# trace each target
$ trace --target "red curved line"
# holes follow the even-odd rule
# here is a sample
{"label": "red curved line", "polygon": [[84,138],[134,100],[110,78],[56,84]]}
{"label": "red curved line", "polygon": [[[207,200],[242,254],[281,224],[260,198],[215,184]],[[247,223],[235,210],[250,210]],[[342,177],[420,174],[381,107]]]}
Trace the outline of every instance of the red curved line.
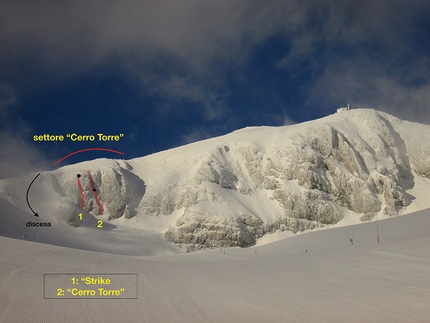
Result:
{"label": "red curved line", "polygon": [[76,151],[65,156],[56,162],[54,163],[54,167],[62,161],[69,157],[78,153],[95,150],[102,151],[106,151],[115,153],[123,155],[125,154],[122,152],[110,149],[102,148],[86,148],[88,149],[84,149]]}

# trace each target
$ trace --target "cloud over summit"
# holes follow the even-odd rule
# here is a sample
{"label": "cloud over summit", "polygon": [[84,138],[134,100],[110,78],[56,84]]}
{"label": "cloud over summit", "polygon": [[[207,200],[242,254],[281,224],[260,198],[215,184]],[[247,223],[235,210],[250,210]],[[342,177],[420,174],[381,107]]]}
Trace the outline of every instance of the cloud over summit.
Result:
{"label": "cloud over summit", "polygon": [[[0,6],[0,82],[2,93],[11,92],[16,104],[8,106],[27,115],[35,103],[46,119],[48,114],[43,109],[49,105],[52,97],[61,102],[62,91],[68,91],[81,102],[73,107],[77,116],[84,114],[88,106],[98,110],[102,104],[107,119],[117,120],[117,110],[129,118],[127,127],[153,130],[154,125],[182,124],[176,138],[196,138],[195,133],[213,133],[213,128],[228,131],[249,125],[281,125],[286,120],[304,121],[332,113],[340,105],[364,106],[383,110],[409,120],[430,123],[428,109],[430,81],[430,43],[427,37],[430,31],[429,4],[423,1],[409,2],[367,1],[160,1],[77,1],[60,2],[46,1],[1,1]],[[159,130],[158,142],[167,136],[171,146],[182,142]],[[70,102],[70,97],[64,97],[65,102]]]}

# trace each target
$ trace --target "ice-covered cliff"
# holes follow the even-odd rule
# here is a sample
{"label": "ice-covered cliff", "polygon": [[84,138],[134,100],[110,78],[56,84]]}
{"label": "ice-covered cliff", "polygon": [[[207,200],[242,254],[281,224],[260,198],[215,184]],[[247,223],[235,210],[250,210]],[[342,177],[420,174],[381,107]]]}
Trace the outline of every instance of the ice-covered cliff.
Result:
{"label": "ice-covered cliff", "polygon": [[[209,247],[246,246],[255,243],[258,238],[277,230],[297,232],[338,223],[347,214],[355,214],[357,219],[370,220],[376,215],[396,215],[410,205],[416,198],[410,194],[417,176],[430,177],[430,126],[403,121],[385,113],[366,109],[358,109],[338,113],[319,120],[283,127],[255,127],[242,129],[226,135],[128,161],[116,160],[97,160],[64,167],[52,172],[42,173],[38,194],[44,202],[36,205],[44,213],[75,226],[83,225],[77,215],[83,211],[108,221],[120,218],[130,221],[157,217],[163,225],[159,227],[166,240],[191,250]],[[19,209],[26,209],[19,192],[28,182],[29,178],[0,181],[0,195],[3,200]],[[77,174],[81,175],[78,185]]]}

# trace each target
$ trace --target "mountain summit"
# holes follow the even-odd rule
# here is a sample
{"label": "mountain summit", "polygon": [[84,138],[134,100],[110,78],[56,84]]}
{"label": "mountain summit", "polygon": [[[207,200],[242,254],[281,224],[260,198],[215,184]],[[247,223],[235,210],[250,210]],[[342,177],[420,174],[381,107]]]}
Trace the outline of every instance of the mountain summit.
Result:
{"label": "mountain summit", "polygon": [[[53,227],[75,229],[89,227],[101,218],[113,232],[121,226],[153,231],[163,235],[164,239],[188,250],[219,247],[249,246],[265,235],[278,230],[296,232],[333,225],[347,217],[352,221],[365,221],[404,213],[410,208],[415,210],[423,202],[421,197],[414,195],[430,174],[430,126],[404,121],[385,113],[367,109],[357,109],[337,113],[318,120],[283,127],[250,127],[219,137],[202,141],[144,157],[125,161],[100,159],[63,167],[54,171],[42,173],[35,185],[35,193],[31,198],[41,220],[54,222]],[[32,219],[25,203],[23,193],[34,174],[23,177],[0,181],[0,202],[7,214],[1,212],[2,235],[7,235],[8,228],[16,235],[23,223]],[[82,221],[82,213],[87,220]]]}

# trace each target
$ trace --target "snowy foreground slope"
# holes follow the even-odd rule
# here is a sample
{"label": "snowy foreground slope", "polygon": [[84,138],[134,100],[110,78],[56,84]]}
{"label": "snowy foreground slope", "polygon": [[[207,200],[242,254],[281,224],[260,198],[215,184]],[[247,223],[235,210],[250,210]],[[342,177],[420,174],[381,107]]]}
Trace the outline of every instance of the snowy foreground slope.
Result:
{"label": "snowy foreground slope", "polygon": [[[153,323],[178,322],[239,322],[270,322],[387,323],[428,322],[430,315],[430,281],[429,277],[430,259],[430,209],[378,222],[381,243],[377,243],[376,222],[367,222],[359,225],[309,232],[260,247],[205,250],[183,254],[144,257],[115,255],[67,248],[32,242],[0,237],[0,323],[91,322],[149,322]],[[134,273],[138,275],[138,299],[44,299],[43,279],[45,273],[87,273],[97,275],[108,273]],[[354,245],[351,245],[346,233],[354,235]]]}
{"label": "snowy foreground slope", "polygon": [[[428,322],[430,315],[430,179],[430,126],[407,122],[374,110],[351,110],[311,122],[285,127],[246,128],[227,135],[133,160],[98,159],[41,173],[30,188],[29,201],[41,217],[35,218],[26,203],[26,190],[36,174],[0,181],[0,323],[43,322],[328,322]],[[90,274],[97,276],[108,274],[138,274],[137,299],[45,299],[45,274]],[[44,227],[27,225],[28,221],[52,225]],[[188,254],[183,250],[198,250]]]}
{"label": "snowy foreground slope", "polygon": [[[140,158],[125,161],[101,159],[63,167],[54,171],[42,173],[33,184],[29,200],[40,216],[39,220],[34,217],[26,205],[25,192],[36,174],[0,181],[0,235],[16,238],[24,236],[28,240],[111,253],[141,255],[180,252],[172,243],[186,250],[253,245],[270,233],[272,238],[313,229],[385,218],[430,207],[428,196],[430,169],[430,126],[403,121],[384,113],[373,110],[359,109],[340,113],[321,119],[293,126],[246,128],[221,137],[203,141]],[[26,227],[29,220],[51,222],[51,227]],[[103,221],[102,228],[98,228],[99,219]]]}

